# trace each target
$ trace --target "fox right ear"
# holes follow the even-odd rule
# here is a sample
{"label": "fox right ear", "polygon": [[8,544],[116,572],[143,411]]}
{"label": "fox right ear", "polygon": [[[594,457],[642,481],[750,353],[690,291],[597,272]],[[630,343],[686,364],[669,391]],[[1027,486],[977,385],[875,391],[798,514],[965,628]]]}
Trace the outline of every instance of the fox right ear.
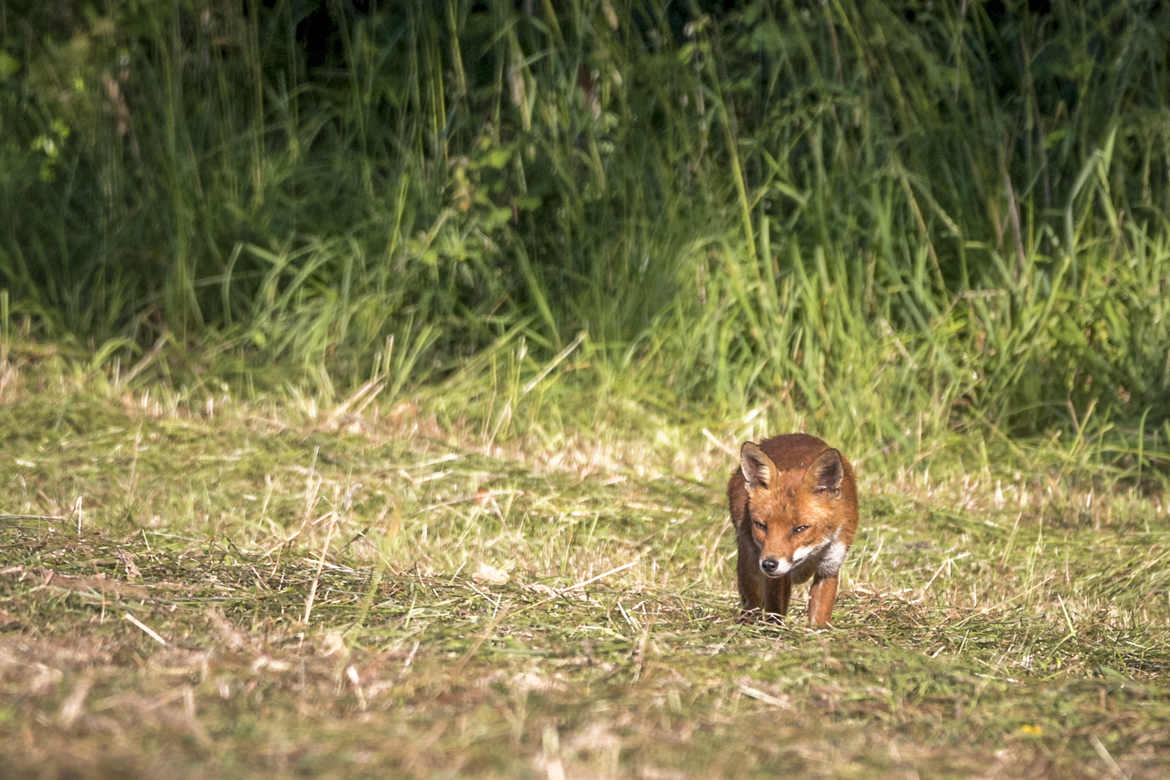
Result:
{"label": "fox right ear", "polygon": [[749,490],[763,488],[767,488],[772,479],[775,472],[775,466],[769,457],[754,443],[749,441],[744,443],[741,448],[740,469]]}
{"label": "fox right ear", "polygon": [[840,494],[841,485],[844,477],[844,466],[840,453],[834,449],[826,449],[809,468],[806,474],[805,484],[809,486],[814,493],[826,493],[836,496]]}

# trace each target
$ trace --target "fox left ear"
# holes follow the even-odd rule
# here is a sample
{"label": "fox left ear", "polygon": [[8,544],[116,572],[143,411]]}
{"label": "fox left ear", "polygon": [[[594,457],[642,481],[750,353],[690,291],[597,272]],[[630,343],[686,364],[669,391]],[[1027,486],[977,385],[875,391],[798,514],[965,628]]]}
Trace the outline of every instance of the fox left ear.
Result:
{"label": "fox left ear", "polygon": [[841,486],[844,476],[844,465],[840,453],[835,449],[828,449],[821,454],[806,471],[805,482],[813,493],[827,493],[834,496],[839,495]]}
{"label": "fox left ear", "polygon": [[748,489],[752,491],[769,488],[776,470],[773,461],[754,443],[749,441],[744,443],[741,448],[741,460],[740,469]]}

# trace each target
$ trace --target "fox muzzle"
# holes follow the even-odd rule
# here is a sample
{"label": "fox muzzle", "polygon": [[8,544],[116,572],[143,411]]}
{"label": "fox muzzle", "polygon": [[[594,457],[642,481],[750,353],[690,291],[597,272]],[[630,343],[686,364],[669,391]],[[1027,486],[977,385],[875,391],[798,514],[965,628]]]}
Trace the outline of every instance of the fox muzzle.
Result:
{"label": "fox muzzle", "polygon": [[779,577],[787,574],[792,565],[786,561],[783,561],[776,557],[768,556],[760,559],[759,566],[762,572],[769,577]]}

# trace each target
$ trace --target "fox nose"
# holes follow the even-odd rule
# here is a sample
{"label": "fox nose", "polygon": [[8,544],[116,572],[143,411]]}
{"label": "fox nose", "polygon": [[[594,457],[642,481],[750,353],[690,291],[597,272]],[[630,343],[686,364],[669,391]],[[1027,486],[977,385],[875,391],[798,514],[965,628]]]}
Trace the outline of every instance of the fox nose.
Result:
{"label": "fox nose", "polygon": [[775,574],[779,567],[779,560],[773,557],[766,557],[761,560],[759,565],[764,574],[771,576]]}

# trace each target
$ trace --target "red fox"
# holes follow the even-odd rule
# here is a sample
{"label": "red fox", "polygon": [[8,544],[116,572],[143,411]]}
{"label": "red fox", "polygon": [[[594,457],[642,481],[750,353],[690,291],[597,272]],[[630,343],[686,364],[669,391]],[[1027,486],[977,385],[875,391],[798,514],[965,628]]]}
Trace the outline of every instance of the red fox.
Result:
{"label": "red fox", "polygon": [[801,583],[812,577],[809,606],[809,622],[816,627],[828,624],[837,593],[839,569],[853,540],[858,522],[856,483],[851,465],[840,453],[816,437],[804,434],[790,434],[742,444],[739,467],[733,472],[728,487],[731,520],[736,529],[738,545],[737,580],[743,611],[756,610],[783,615],[787,612],[792,582]]}

